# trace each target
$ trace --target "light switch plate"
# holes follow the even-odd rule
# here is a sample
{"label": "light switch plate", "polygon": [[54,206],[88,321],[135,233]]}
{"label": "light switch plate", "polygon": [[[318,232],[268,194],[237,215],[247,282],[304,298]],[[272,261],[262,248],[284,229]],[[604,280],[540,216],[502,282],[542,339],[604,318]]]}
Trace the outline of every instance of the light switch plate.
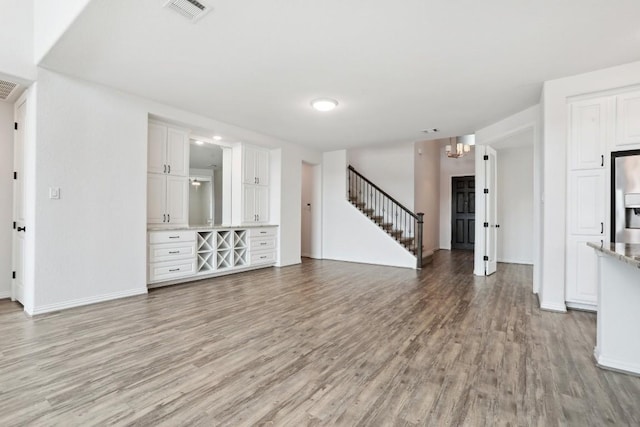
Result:
{"label": "light switch plate", "polygon": [[60,199],[60,188],[58,187],[50,187],[49,190],[49,198],[52,199]]}

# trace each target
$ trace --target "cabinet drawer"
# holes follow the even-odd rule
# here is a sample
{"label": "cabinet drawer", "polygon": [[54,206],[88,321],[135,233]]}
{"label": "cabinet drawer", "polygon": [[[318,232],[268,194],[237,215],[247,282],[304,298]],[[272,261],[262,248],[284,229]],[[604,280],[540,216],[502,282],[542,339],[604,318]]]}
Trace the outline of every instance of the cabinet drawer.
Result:
{"label": "cabinet drawer", "polygon": [[276,228],[274,227],[261,227],[259,228],[251,228],[250,231],[250,236],[253,237],[275,237],[276,235]]}
{"label": "cabinet drawer", "polygon": [[275,238],[268,238],[260,239],[252,238],[250,241],[250,246],[251,250],[271,250],[275,249],[276,245]]}
{"label": "cabinet drawer", "polygon": [[195,242],[180,242],[182,243],[168,244],[161,244],[149,245],[149,253],[148,262],[158,262],[190,258],[195,256]]}
{"label": "cabinet drawer", "polygon": [[159,263],[149,264],[149,281],[154,282],[167,280],[194,275],[196,266],[195,258],[191,258],[189,259]]}
{"label": "cabinet drawer", "polygon": [[195,241],[195,231],[157,231],[149,233],[149,244],[166,243],[189,242]]}
{"label": "cabinet drawer", "polygon": [[269,251],[265,252],[251,253],[251,258],[250,265],[256,265],[266,263],[274,263],[276,259],[275,251]]}

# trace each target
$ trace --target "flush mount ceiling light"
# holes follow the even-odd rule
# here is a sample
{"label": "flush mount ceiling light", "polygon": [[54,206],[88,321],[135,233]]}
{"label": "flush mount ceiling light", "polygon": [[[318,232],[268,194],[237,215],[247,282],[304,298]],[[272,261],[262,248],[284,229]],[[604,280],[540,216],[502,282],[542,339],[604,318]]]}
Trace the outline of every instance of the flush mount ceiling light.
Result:
{"label": "flush mount ceiling light", "polygon": [[214,140],[218,141],[222,140],[222,137],[218,135],[214,135],[213,138]]}
{"label": "flush mount ceiling light", "polygon": [[335,100],[327,98],[320,98],[312,101],[311,106],[318,111],[325,112],[330,111],[334,109],[338,106],[338,102]]}

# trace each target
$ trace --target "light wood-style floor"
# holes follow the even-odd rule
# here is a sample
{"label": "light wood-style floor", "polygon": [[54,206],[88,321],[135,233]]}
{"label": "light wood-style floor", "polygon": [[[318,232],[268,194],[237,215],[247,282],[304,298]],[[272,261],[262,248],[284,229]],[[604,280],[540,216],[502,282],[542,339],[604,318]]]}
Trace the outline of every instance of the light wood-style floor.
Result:
{"label": "light wood-style floor", "polygon": [[302,265],[278,269],[269,269],[152,291],[148,296],[134,297],[27,319],[18,305],[5,300],[0,303],[0,425],[234,425],[346,425],[389,426],[444,425],[640,425],[640,378],[601,370],[594,366],[595,315],[581,312],[558,314],[540,311],[531,290],[532,272],[530,266],[500,265],[498,274],[488,278],[473,278],[471,252],[438,252],[432,265],[420,271],[328,261],[305,261]]}

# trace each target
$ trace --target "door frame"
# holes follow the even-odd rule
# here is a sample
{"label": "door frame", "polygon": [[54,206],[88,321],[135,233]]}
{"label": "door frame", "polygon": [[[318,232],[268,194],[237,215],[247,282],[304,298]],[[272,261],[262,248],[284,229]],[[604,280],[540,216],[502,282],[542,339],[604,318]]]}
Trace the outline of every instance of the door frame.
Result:
{"label": "door frame", "polygon": [[[18,297],[16,277],[11,280],[11,300],[20,302],[23,306],[25,311],[29,312],[31,304],[28,303],[31,299],[27,293],[27,264],[26,260],[28,240],[26,234],[20,236],[16,228],[12,228],[11,251],[12,255],[11,266],[13,272],[21,270],[22,292],[21,299]],[[23,198],[22,207],[24,216],[22,226],[27,228],[27,201],[26,194],[27,190],[26,181],[27,158],[28,140],[29,118],[32,100],[29,97],[30,87],[14,102],[14,122],[18,124],[22,131],[22,166],[19,172],[22,185]],[[16,201],[19,196],[18,193],[17,182],[14,178],[12,188],[12,221],[18,227],[22,224],[17,221],[17,214],[16,210],[18,205]],[[16,165],[18,152],[17,147],[18,132],[14,130],[13,151],[13,172],[17,171]],[[22,269],[17,268],[18,236],[23,239]],[[19,121],[19,108],[24,104],[24,121]],[[31,233],[33,229],[30,225],[27,229]]]}
{"label": "door frame", "polygon": [[310,216],[311,216],[309,225],[310,229],[310,249],[309,253],[302,253],[302,212],[307,202],[302,199],[302,190],[300,196],[300,251],[301,257],[306,257],[314,259],[323,259],[322,246],[322,164],[312,163],[302,159],[300,172],[301,191],[303,187],[302,183],[303,175],[303,168],[306,167],[310,168],[311,176],[311,187]]}

